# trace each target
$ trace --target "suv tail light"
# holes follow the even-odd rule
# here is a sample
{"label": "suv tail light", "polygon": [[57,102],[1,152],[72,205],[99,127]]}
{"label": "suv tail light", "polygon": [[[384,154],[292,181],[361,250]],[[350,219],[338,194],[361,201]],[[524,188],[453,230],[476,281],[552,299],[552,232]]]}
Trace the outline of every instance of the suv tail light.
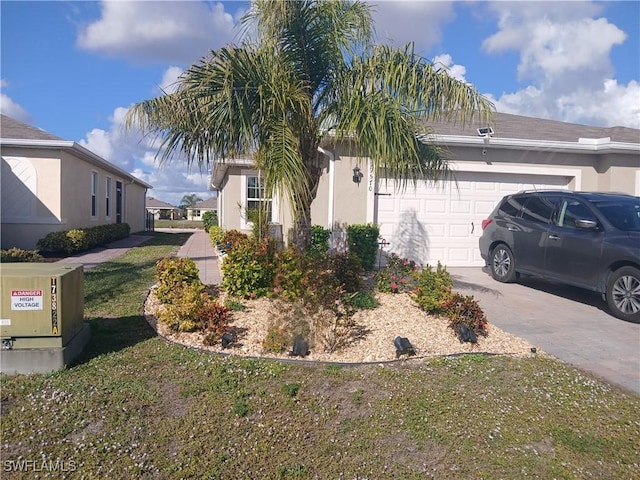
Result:
{"label": "suv tail light", "polygon": [[481,227],[482,225],[482,230],[485,230],[488,225],[492,222],[492,219],[489,218],[487,219],[482,220]]}

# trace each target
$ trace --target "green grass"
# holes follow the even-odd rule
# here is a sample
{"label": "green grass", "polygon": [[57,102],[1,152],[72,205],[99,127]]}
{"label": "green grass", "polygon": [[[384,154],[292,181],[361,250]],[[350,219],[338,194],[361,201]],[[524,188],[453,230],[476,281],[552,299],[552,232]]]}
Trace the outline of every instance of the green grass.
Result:
{"label": "green grass", "polygon": [[198,220],[154,220],[154,228],[184,228],[203,229],[203,222]]}
{"label": "green grass", "polygon": [[640,478],[640,404],[638,396],[616,389],[562,363],[543,357],[517,358],[476,355],[355,367],[286,363],[210,355],[168,343],[154,336],[141,316],[142,301],[153,280],[155,260],[172,253],[187,236],[156,233],[152,241],[86,274],[86,312],[93,329],[89,351],[76,366],[50,375],[1,376],[1,453],[3,478],[36,478],[36,473],[11,471],[38,465],[38,478],[263,479],[385,479]]}

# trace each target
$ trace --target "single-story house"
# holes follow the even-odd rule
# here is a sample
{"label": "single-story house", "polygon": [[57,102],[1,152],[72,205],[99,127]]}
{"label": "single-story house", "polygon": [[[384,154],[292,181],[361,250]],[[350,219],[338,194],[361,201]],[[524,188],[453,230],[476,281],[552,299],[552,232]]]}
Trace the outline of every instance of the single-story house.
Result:
{"label": "single-story house", "polygon": [[156,199],[152,197],[146,197],[146,209],[149,214],[152,215],[155,220],[163,219],[170,220],[177,220],[181,218],[181,209],[170,204],[166,202]]}
{"label": "single-story house", "polygon": [[[621,127],[601,128],[496,112],[493,125],[449,123],[434,123],[431,140],[446,150],[455,179],[430,184],[422,181],[414,188],[411,184],[404,190],[396,188],[396,182],[375,171],[369,159],[351,156],[344,140],[323,142],[324,171],[312,209],[312,223],[331,229],[337,238],[347,224],[373,223],[379,225],[381,237],[388,243],[384,249],[425,264],[435,265],[439,261],[448,266],[479,266],[483,264],[478,247],[482,222],[504,195],[527,189],[556,189],[616,191],[640,196],[640,129]],[[218,161],[212,173],[211,188],[219,190],[219,223],[224,228],[250,232],[250,225],[238,205],[246,206],[265,199],[259,174],[250,159],[234,159],[223,163]],[[292,224],[290,209],[282,198],[271,198],[271,219],[276,231],[281,228],[285,241]]]}
{"label": "single-story house", "polygon": [[211,197],[207,199],[199,202],[192,206],[187,208],[187,220],[202,220],[202,216],[205,212],[209,211],[213,211],[217,213],[218,209],[218,197]]}
{"label": "single-story house", "polygon": [[1,240],[2,248],[16,247],[26,249],[34,249],[38,240],[50,232],[92,227],[105,224],[128,223],[132,233],[145,230],[145,194],[152,186],[140,180],[73,141],[68,141],[1,114],[0,132],[1,176]]}

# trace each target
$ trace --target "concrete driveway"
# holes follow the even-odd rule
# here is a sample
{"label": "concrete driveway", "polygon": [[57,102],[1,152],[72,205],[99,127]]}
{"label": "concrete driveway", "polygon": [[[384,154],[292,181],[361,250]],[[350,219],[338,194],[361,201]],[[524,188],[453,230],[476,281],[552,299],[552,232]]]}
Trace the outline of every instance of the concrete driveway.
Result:
{"label": "concrete driveway", "polygon": [[487,269],[478,267],[459,268],[452,267],[447,269],[453,278],[456,290],[465,295],[473,295],[482,307],[490,323],[506,331],[524,338],[546,352],[610,383],[640,394],[640,325],[622,321],[607,313],[605,303],[598,294],[529,277],[522,277],[517,283],[503,284],[492,279]]}

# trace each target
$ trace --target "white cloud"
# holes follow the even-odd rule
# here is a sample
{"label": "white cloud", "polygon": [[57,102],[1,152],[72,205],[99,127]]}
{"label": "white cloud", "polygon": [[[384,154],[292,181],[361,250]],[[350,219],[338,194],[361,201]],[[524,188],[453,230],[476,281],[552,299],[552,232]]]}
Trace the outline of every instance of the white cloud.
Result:
{"label": "white cloud", "polygon": [[232,41],[235,34],[233,16],[226,12],[223,3],[188,2],[170,1],[165,2],[117,1],[103,1],[100,19],[81,28],[77,40],[77,45],[82,49],[130,59],[138,63],[144,63],[158,61],[184,63],[189,64],[202,57],[210,48],[216,48]]}
{"label": "white cloud", "polygon": [[183,196],[194,193],[205,199],[211,197],[213,193],[208,190],[209,175],[207,171],[200,172],[197,166],[188,168],[183,156],[178,155],[170,162],[159,165],[159,160],[155,158],[158,151],[159,141],[150,137],[143,137],[138,130],[126,131],[124,127],[126,115],[129,109],[122,107],[117,107],[110,118],[110,126],[108,130],[96,129],[91,130],[79,143],[103,158],[153,186],[148,195],[175,205],[178,205]]}
{"label": "white cloud", "polygon": [[638,82],[632,81],[627,85],[619,85],[615,79],[615,72],[610,57],[612,48],[625,42],[627,35],[605,18],[595,18],[600,12],[602,6],[588,2],[493,2],[486,7],[498,16],[498,31],[484,40],[483,49],[490,54],[498,54],[509,51],[518,51],[520,59],[517,69],[519,79],[530,84],[515,92],[504,92],[494,100],[498,111],[604,126],[621,125],[640,128],[640,115],[638,103]]}
{"label": "white cloud", "polygon": [[435,56],[432,62],[437,65],[439,64],[445,67],[449,75],[454,78],[462,82],[466,82],[465,76],[466,72],[466,67],[462,66],[463,65],[454,64],[451,55],[447,54]]}
{"label": "white cloud", "polygon": [[[24,108],[7,95],[4,93],[0,93],[0,112],[16,120],[26,123],[33,123],[33,119],[26,109]],[[9,85],[9,81],[5,79],[0,79],[0,89],[6,89]]]}
{"label": "white cloud", "polygon": [[415,42],[415,49],[417,53],[424,52],[440,42],[442,38],[442,29],[446,24],[454,19],[453,2],[444,1],[430,2],[415,0],[398,0],[396,1],[376,1],[372,2],[374,10],[373,14],[378,42],[392,44],[396,46],[402,46],[409,42]]}
{"label": "white cloud", "polygon": [[181,68],[176,66],[170,66],[164,73],[160,85],[155,89],[154,93],[157,95],[161,95],[165,93],[172,93],[176,91],[177,85],[176,83],[183,71],[185,71]]}

